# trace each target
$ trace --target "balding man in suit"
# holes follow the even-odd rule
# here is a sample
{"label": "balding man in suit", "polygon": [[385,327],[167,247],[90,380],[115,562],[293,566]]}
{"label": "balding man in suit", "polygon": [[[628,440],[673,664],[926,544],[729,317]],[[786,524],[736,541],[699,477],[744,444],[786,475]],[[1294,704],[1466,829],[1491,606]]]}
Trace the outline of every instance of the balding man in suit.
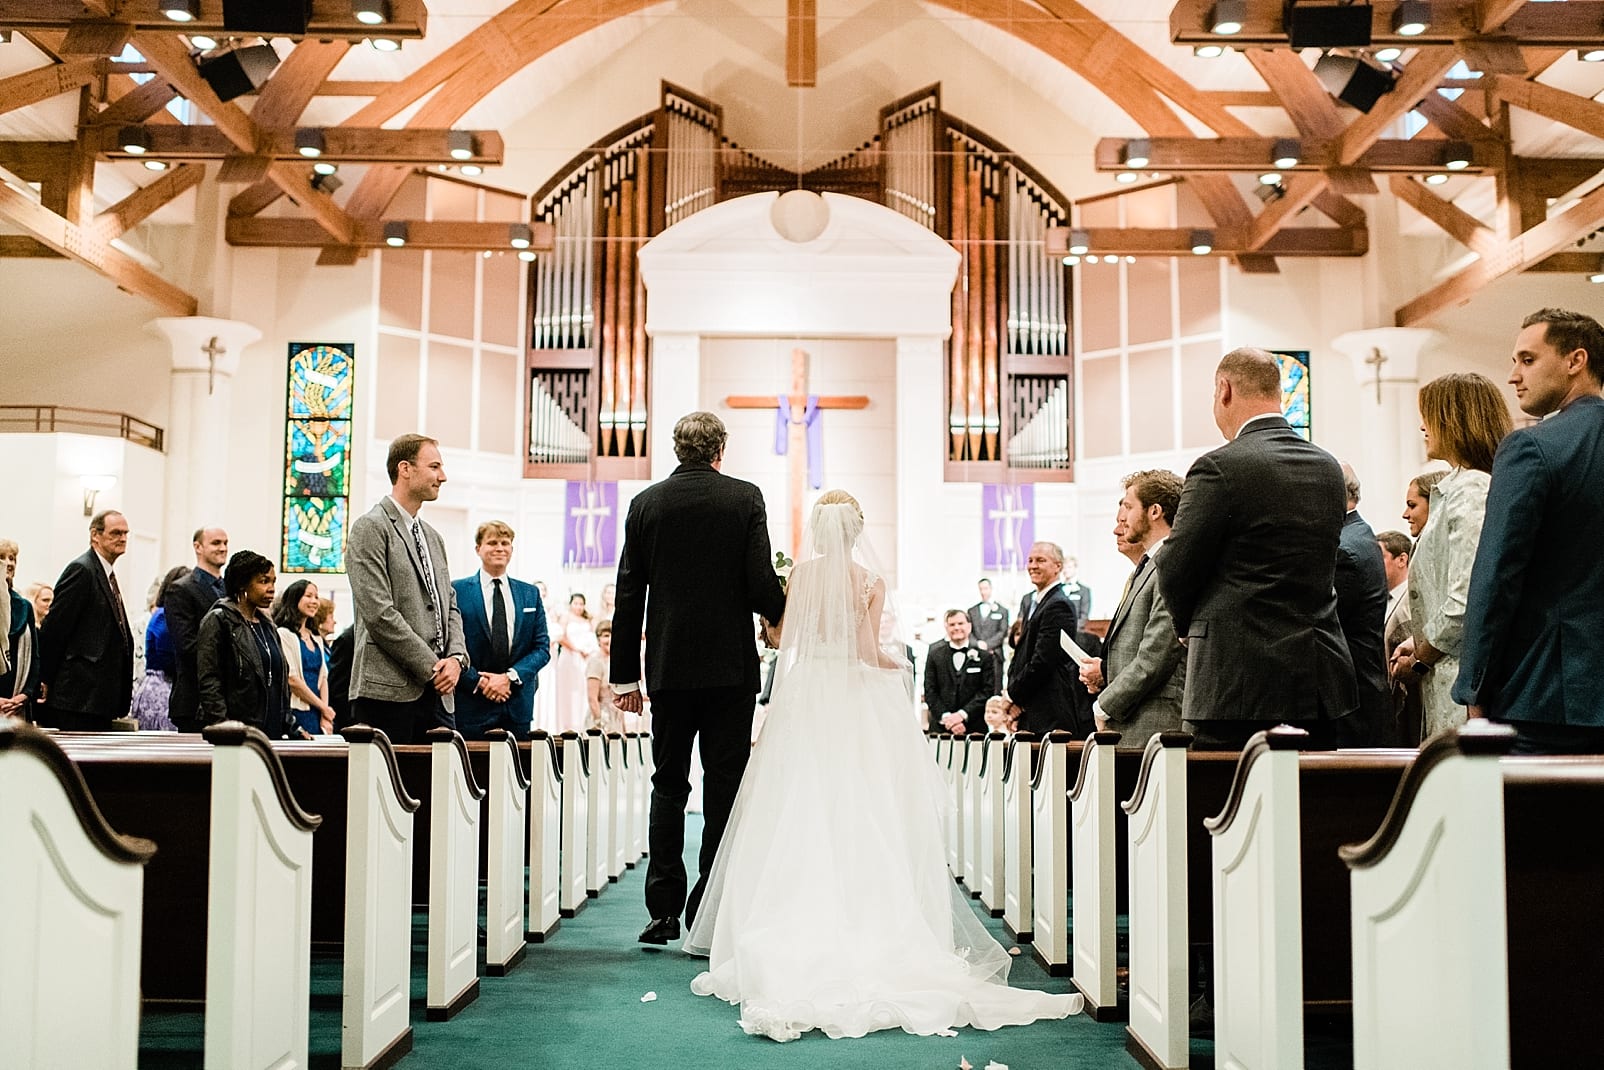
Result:
{"label": "balding man in suit", "polygon": [[1171,534],[1157,560],[1159,589],[1187,646],[1187,680],[1183,710],[1185,727],[1203,749],[1239,749],[1255,733],[1285,722],[1307,729],[1314,745],[1330,745],[1337,736],[1336,721],[1353,713],[1358,705],[1352,661],[1338,622],[1333,576],[1347,502],[1339,462],[1295,433],[1281,413],[1280,369],[1272,353],[1257,349],[1236,349],[1222,359],[1215,374],[1214,418],[1227,443],[1197,459],[1187,476]]}

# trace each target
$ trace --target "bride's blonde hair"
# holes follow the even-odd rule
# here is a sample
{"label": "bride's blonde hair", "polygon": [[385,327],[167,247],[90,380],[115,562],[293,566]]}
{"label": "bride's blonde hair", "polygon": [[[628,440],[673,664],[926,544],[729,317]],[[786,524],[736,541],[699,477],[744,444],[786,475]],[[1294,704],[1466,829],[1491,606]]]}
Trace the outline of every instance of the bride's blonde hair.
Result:
{"label": "bride's blonde hair", "polygon": [[850,506],[856,523],[849,522],[844,533],[848,540],[848,545],[855,541],[864,528],[865,520],[862,508],[856,498],[844,490],[832,489],[823,493],[817,501],[814,508],[814,519],[816,523],[822,509],[827,506],[843,505]]}

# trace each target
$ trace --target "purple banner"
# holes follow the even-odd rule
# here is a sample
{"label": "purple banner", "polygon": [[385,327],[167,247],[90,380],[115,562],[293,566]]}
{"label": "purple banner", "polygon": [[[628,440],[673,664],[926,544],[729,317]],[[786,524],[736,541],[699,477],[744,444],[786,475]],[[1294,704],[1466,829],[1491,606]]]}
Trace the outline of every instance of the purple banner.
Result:
{"label": "purple banner", "polygon": [[1030,546],[1034,541],[1034,484],[1010,485],[987,484],[983,486],[982,509],[983,539],[983,569],[993,571],[1023,571]]}
{"label": "purple banner", "polygon": [[569,481],[566,488],[563,563],[565,567],[586,568],[609,568],[617,565],[617,519],[618,491],[616,482],[581,482]]}

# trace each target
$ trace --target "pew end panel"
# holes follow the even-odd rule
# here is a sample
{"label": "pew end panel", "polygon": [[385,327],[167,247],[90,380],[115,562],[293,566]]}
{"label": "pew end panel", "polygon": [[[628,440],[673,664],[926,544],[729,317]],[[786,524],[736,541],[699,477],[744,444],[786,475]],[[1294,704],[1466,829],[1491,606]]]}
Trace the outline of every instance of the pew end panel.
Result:
{"label": "pew end panel", "polygon": [[1082,746],[1068,731],[1050,731],[1043,743],[1032,789],[1032,877],[1033,883],[1032,954],[1049,976],[1068,976],[1071,972],[1069,937],[1069,771],[1071,761],[1080,761]]}
{"label": "pew end panel", "polygon": [[0,826],[0,857],[6,861],[0,887],[0,915],[13,920],[0,938],[0,1036],[6,1037],[9,1055],[25,1066],[90,1066],[112,1070],[133,1070],[137,1062],[144,867],[157,849],[150,841],[118,835],[107,823],[78,770],[48,734],[21,723],[0,725],[0,809],[8,817]]}
{"label": "pew end panel", "polygon": [[1073,842],[1071,853],[1071,939],[1073,983],[1085,1000],[1086,1013],[1096,1021],[1118,1020],[1123,1014],[1119,998],[1117,962],[1117,910],[1116,906],[1117,832],[1115,817],[1115,758],[1120,736],[1117,732],[1095,732],[1089,737],[1082,751],[1078,772],[1069,795],[1071,835]]}
{"label": "pew end panel", "polygon": [[985,738],[979,782],[977,820],[978,836],[979,898],[984,909],[994,918],[1003,917],[1007,878],[1004,837],[1003,773],[1006,762],[1007,736],[1001,733],[990,733]]}
{"label": "pew end panel", "polygon": [[525,846],[528,824],[529,781],[523,775],[516,737],[502,729],[490,731],[487,856],[485,866],[486,974],[501,977],[524,958],[526,952],[524,904]]}
{"label": "pew end panel", "polygon": [[544,943],[559,928],[561,918],[559,902],[560,872],[559,868],[562,822],[562,775],[558,762],[556,743],[545,731],[535,731],[531,740],[528,846],[527,907],[528,929],[524,935],[529,942]]}
{"label": "pew end panel", "polygon": [[435,728],[428,733],[431,752],[431,815],[427,956],[426,1015],[429,1021],[446,1021],[478,996],[478,899],[479,825],[485,792],[476,782],[463,738],[450,728]]}
{"label": "pew end panel", "polygon": [[560,843],[560,913],[563,918],[573,918],[587,903],[587,882],[589,868],[587,862],[587,837],[589,818],[590,770],[587,748],[577,733],[564,731],[559,738],[557,750],[562,776],[561,830]]}
{"label": "pew end panel", "polygon": [[1034,733],[1016,733],[1007,746],[1003,773],[1004,839],[1004,864],[1007,871],[1004,884],[1003,923],[1006,932],[1018,943],[1030,943],[1035,938],[1032,929],[1034,909],[1032,868],[1033,856],[1032,799],[1031,789],[1039,757],[1040,741]]}
{"label": "pew end panel", "polygon": [[580,737],[580,746],[585,750],[590,780],[586,824],[586,894],[588,898],[598,898],[611,881],[611,847],[608,839],[610,828],[608,809],[611,798],[613,772],[605,738],[599,729],[590,729]]}
{"label": "pew end panel", "polygon": [[410,1014],[413,840],[419,800],[412,797],[402,779],[394,750],[385,734],[367,725],[353,725],[342,733],[348,745],[346,870],[345,931],[342,1000],[342,1068],[368,1070],[389,1065],[411,1050],[413,1042]]}
{"label": "pew end panel", "polygon": [[1171,1070],[1188,1067],[1188,878],[1187,821],[1190,733],[1161,733],[1149,738],[1133,795],[1120,805],[1127,816],[1129,883],[1129,1019],[1126,1048],[1144,1067]]}

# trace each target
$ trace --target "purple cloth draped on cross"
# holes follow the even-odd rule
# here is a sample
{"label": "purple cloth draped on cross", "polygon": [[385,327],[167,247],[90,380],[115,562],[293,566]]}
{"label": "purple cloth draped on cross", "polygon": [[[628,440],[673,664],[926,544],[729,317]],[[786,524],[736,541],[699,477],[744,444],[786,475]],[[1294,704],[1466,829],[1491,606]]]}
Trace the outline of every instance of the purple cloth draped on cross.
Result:
{"label": "purple cloth draped on cross", "polygon": [[788,396],[779,395],[776,416],[774,452],[778,455],[788,455],[789,427],[796,422],[806,426],[806,444],[809,486],[816,490],[822,488],[822,412],[818,406],[819,396],[810,394],[807,398],[803,416],[800,421],[793,420]]}

